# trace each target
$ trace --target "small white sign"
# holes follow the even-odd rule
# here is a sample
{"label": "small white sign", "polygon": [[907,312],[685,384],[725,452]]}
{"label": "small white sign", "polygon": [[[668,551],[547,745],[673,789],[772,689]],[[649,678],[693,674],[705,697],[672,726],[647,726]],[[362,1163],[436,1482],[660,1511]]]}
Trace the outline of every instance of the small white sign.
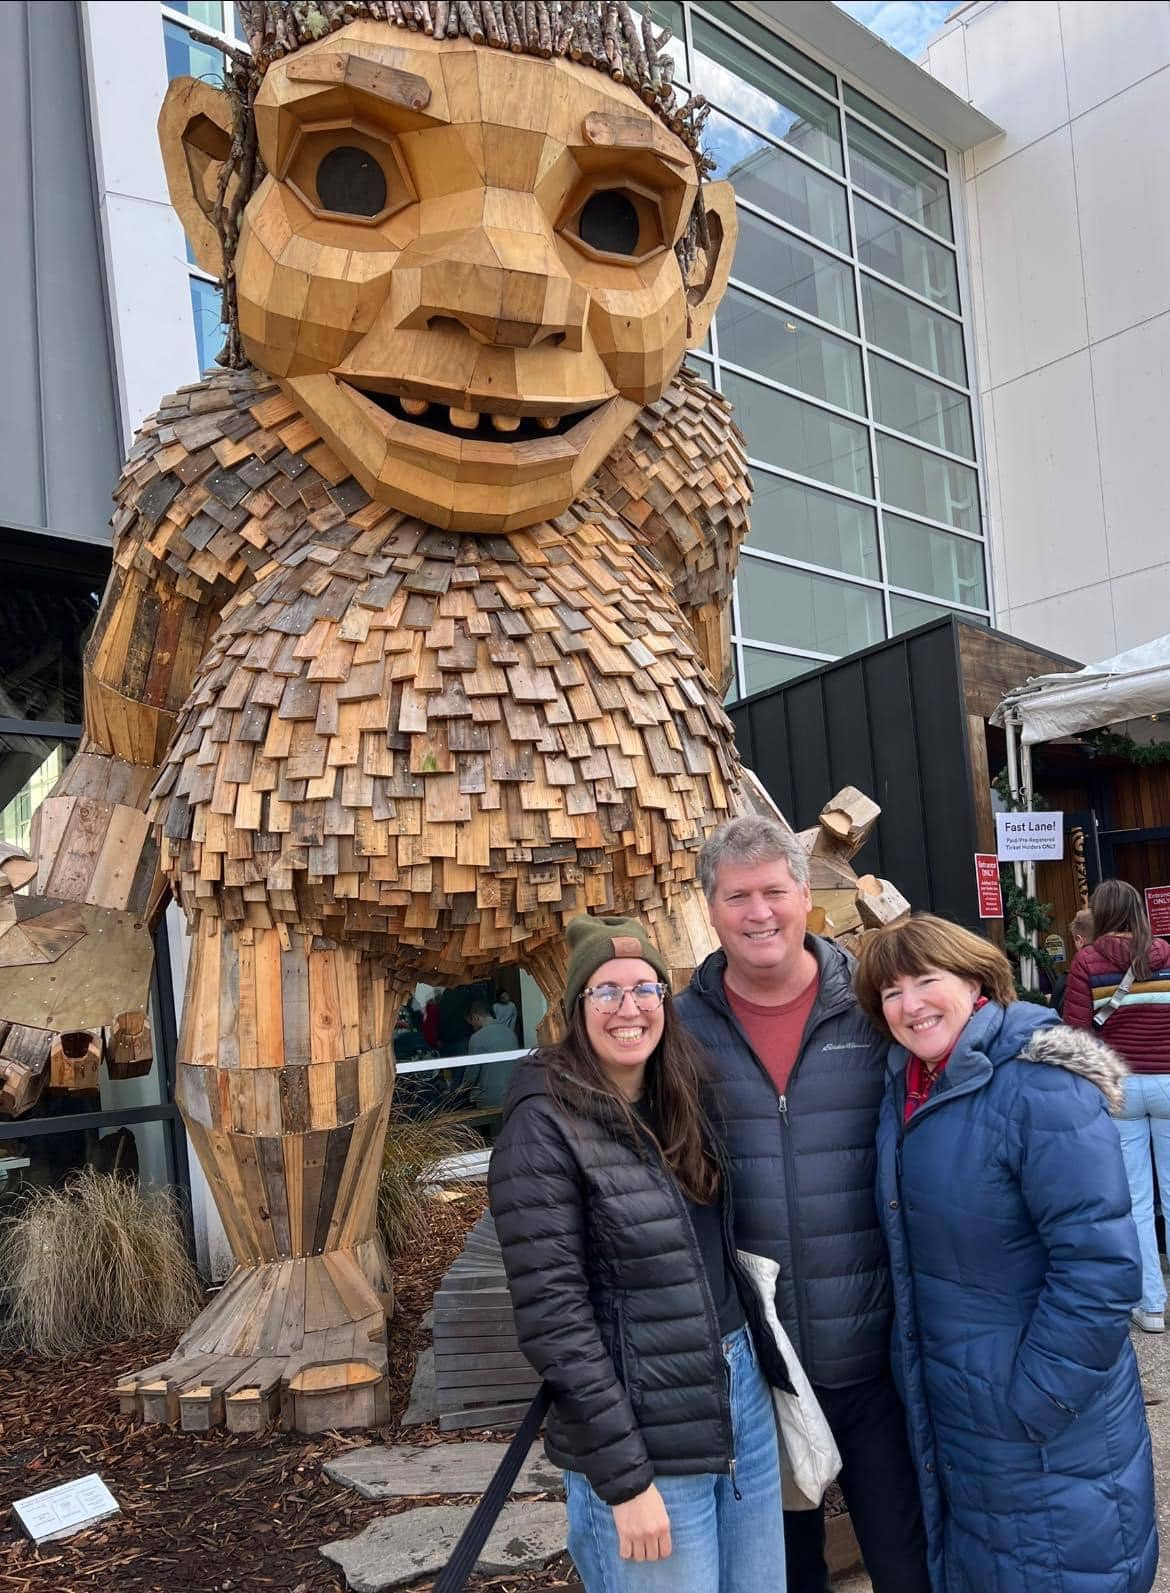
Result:
{"label": "small white sign", "polygon": [[38,1545],[67,1536],[119,1511],[120,1507],[101,1478],[94,1473],[14,1502],[12,1507],[23,1529]]}
{"label": "small white sign", "polygon": [[999,860],[1015,862],[1047,860],[1061,860],[1063,856],[1063,817],[1062,813],[1020,811],[996,813],[997,841],[997,852]]}

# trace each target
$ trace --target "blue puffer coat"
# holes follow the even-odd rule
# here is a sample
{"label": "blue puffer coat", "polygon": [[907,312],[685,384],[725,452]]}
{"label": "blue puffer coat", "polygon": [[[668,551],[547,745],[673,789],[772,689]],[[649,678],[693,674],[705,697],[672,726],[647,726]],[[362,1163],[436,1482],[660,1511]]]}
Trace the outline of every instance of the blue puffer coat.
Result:
{"label": "blue puffer coat", "polygon": [[991,1003],[972,1016],[934,1090],[903,1131],[906,1051],[893,1046],[878,1135],[878,1199],[891,1257],[895,1298],[894,1358],[920,1478],[935,1593],[1149,1593],[1157,1560],[1151,1450],[1128,1318],[1141,1293],[1139,1255],[1119,1141],[1106,1099],[1119,1097],[1124,1069],[1112,1053],[1086,1034],[1067,1030],[1046,1010],[1023,1003],[1004,1008]]}

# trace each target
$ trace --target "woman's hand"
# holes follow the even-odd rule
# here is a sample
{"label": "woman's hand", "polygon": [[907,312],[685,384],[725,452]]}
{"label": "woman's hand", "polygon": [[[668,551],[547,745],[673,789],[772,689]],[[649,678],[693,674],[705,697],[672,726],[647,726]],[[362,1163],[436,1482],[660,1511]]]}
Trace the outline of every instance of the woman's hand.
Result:
{"label": "woman's hand", "polygon": [[620,1558],[638,1561],[655,1561],[669,1557],[671,1553],[671,1538],[669,1517],[660,1492],[652,1483],[648,1488],[631,1500],[612,1507],[618,1536]]}

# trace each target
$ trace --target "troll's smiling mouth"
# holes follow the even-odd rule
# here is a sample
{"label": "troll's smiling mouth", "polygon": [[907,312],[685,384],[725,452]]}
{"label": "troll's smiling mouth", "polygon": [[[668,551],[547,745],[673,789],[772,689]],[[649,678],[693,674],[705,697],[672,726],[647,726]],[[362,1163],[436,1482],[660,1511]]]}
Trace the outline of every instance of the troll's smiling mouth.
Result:
{"label": "troll's smiling mouth", "polygon": [[478,411],[410,395],[378,391],[347,376],[339,381],[394,420],[440,435],[464,441],[508,446],[519,443],[564,437],[583,421],[596,414],[610,400],[604,400],[559,414],[529,415]]}

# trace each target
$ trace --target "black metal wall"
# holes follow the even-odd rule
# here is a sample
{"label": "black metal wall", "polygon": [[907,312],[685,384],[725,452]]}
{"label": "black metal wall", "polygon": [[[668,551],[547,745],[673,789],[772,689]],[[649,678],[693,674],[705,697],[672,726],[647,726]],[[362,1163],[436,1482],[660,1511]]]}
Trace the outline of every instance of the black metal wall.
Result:
{"label": "black metal wall", "polygon": [[799,829],[812,825],[825,801],[844,785],[853,785],[874,798],[883,810],[874,835],[853,862],[859,873],[870,872],[889,878],[918,909],[935,911],[979,931],[974,880],[975,824],[956,621],[948,617],[748,699],[729,710],[742,760],[754,770],[790,822]]}

